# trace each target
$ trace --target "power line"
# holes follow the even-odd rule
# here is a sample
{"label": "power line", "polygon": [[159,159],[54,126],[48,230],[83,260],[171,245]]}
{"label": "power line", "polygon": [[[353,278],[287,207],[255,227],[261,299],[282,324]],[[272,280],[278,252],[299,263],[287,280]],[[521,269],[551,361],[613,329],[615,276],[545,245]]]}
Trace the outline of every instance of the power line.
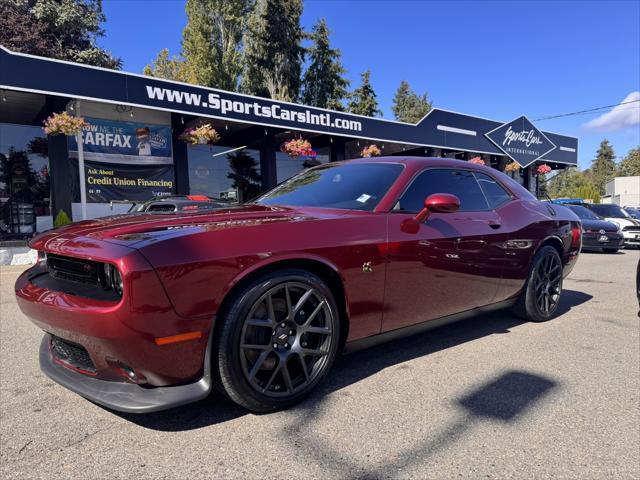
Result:
{"label": "power line", "polygon": [[579,111],[561,114],[543,117],[533,120],[534,121],[539,121],[564,117],[594,112],[607,109],[616,107],[622,105],[633,103],[640,102],[640,98],[635,100],[628,101],[626,102],[622,102],[615,104],[593,108]]}

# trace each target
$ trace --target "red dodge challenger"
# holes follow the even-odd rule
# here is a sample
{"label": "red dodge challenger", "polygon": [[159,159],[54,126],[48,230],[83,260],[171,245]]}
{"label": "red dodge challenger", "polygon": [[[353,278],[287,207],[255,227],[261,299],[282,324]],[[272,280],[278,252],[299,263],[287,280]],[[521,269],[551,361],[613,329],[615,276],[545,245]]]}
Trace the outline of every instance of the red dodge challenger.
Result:
{"label": "red dodge challenger", "polygon": [[125,412],[150,412],[186,404],[206,397],[214,386],[243,407],[261,412],[284,408],[298,402],[326,377],[338,353],[427,329],[489,309],[511,307],[526,320],[543,321],[555,316],[562,292],[562,281],[575,265],[581,246],[580,220],[566,208],[537,201],[526,189],[496,170],[457,160],[390,157],[326,164],[302,172],[248,204],[208,211],[125,215],[85,221],[44,233],[32,240],[31,247],[39,251],[39,262],[20,276],[15,287],[20,310],[46,333],[40,347],[40,368],[55,381],[102,406]]}

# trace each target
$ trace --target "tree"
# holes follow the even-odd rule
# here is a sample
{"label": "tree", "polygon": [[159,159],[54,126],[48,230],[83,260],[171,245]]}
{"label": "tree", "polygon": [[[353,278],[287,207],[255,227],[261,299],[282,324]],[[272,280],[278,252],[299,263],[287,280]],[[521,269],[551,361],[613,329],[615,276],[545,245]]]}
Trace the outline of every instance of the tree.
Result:
{"label": "tree", "polygon": [[115,69],[121,68],[121,60],[113,57],[110,53],[97,45],[97,39],[105,35],[101,25],[106,19],[102,9],[102,0],[0,0],[0,44],[15,51]]}
{"label": "tree", "polygon": [[375,93],[370,83],[370,69],[361,74],[361,85],[357,88],[349,95],[348,110],[351,113],[372,117],[382,115],[382,113],[378,106]]}
{"label": "tree", "polygon": [[626,157],[623,158],[618,167],[618,176],[636,176],[640,175],[640,148],[636,148],[629,151]]}
{"label": "tree", "polygon": [[298,97],[301,81],[301,72],[304,53],[301,43],[303,33],[300,23],[302,0],[257,0],[255,7],[249,17],[244,39],[244,67],[241,87],[243,92],[285,101],[295,101]]}
{"label": "tree", "polygon": [[590,171],[593,184],[601,195],[605,193],[605,184],[615,176],[616,168],[614,151],[608,140],[605,139],[601,142],[596,154],[596,158],[592,160]]}
{"label": "tree", "polygon": [[186,0],[187,24],[183,32],[182,51],[186,66],[186,77],[188,82],[233,91],[237,90],[242,67],[242,38],[245,26],[245,19],[251,10],[253,0]]}
{"label": "tree", "polygon": [[394,96],[392,110],[396,120],[409,123],[416,123],[422,119],[432,108],[432,104],[428,99],[427,94],[419,95],[411,89],[408,82],[402,80]]}
{"label": "tree", "polygon": [[342,102],[346,96],[349,83],[343,76],[346,71],[340,61],[340,50],[331,48],[329,42],[329,31],[325,19],[321,18],[313,28],[310,38],[314,44],[306,51],[311,60],[302,80],[302,90],[301,101],[307,105],[338,110],[344,110]]}
{"label": "tree", "polygon": [[583,172],[579,171],[575,167],[571,167],[557,174],[548,180],[546,183],[549,196],[553,198],[572,198],[577,196],[576,192],[583,187],[593,186],[588,170]]}
{"label": "tree", "polygon": [[600,194],[593,184],[585,184],[575,189],[572,193],[573,193],[572,197],[579,198],[586,200],[590,200],[594,203],[600,203]]}
{"label": "tree", "polygon": [[143,71],[144,75],[171,80],[182,81],[187,81],[186,65],[184,61],[176,57],[169,57],[169,50],[165,48],[161,51],[153,62],[145,67]]}

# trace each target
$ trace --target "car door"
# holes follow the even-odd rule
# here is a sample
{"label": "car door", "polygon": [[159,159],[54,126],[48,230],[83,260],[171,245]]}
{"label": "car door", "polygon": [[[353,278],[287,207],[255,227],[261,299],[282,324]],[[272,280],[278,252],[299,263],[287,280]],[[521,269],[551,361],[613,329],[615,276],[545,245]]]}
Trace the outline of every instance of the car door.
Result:
{"label": "car door", "polygon": [[[388,216],[388,258],[382,331],[391,330],[456,313],[492,303],[499,285],[504,257],[504,236],[501,232],[501,219],[495,210],[491,208],[477,178],[472,171],[462,169],[440,168],[429,168],[417,175]],[[404,226],[423,206],[425,197],[435,193],[448,193],[458,196],[461,204],[459,211],[452,213],[433,213],[423,222],[419,224],[417,232]]]}

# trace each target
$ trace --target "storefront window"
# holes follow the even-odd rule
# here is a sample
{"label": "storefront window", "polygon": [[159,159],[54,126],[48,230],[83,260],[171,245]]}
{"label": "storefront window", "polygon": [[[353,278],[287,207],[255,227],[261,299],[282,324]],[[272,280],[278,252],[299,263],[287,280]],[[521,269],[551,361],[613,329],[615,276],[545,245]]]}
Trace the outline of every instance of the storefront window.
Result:
{"label": "storefront window", "polygon": [[190,193],[208,196],[219,200],[231,202],[245,202],[259,195],[261,191],[260,158],[259,150],[246,148],[236,150],[232,147],[219,145],[212,146],[202,145],[188,146],[188,160]]}
{"label": "storefront window", "polygon": [[0,238],[18,238],[30,236],[37,231],[42,231],[52,227],[50,204],[50,186],[48,148],[48,141],[40,126],[19,125],[0,122]]}
{"label": "storefront window", "polygon": [[292,158],[283,152],[277,151],[276,156],[277,182],[280,183],[293,176],[304,169],[317,165],[329,162],[330,158],[329,153],[329,147],[316,149],[316,157],[306,157]]}

